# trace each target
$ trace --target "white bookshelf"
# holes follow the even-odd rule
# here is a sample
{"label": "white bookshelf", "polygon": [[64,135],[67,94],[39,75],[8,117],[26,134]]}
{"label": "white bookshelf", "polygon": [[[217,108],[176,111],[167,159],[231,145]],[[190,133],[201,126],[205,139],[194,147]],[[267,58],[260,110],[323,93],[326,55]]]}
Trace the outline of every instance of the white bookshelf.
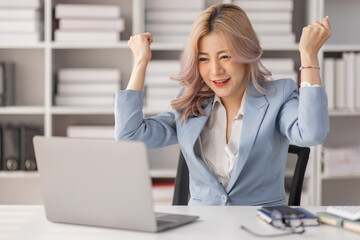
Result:
{"label": "white bookshelf", "polygon": [[360,180],[360,176],[358,175],[350,175],[348,176],[323,176],[321,177],[323,181],[324,180],[350,180],[348,179],[353,180]]}
{"label": "white bookshelf", "polygon": [[39,172],[35,171],[34,172],[30,171],[29,172],[21,171],[16,171],[12,172],[6,171],[1,171],[0,174],[0,179],[15,179],[32,178],[39,178],[40,176]]}
{"label": "white bookshelf", "polygon": [[[28,171],[30,172],[20,171],[11,172],[7,171],[1,171],[0,174],[0,179],[4,180],[5,179],[25,179],[25,180],[29,178],[40,178],[40,176],[39,172],[35,171],[35,172]],[[175,178],[176,176],[176,170],[160,169],[152,169],[150,172],[150,176],[154,178]]]}
{"label": "white bookshelf", "polygon": [[40,184],[40,176],[38,172],[24,172],[20,171],[14,172],[6,172],[2,171],[0,174],[0,193],[1,191],[0,200],[0,204],[11,205],[33,204],[37,205],[43,203]]}
{"label": "white bookshelf", "polygon": [[[360,52],[360,47],[359,43],[360,39],[360,30],[356,27],[356,23],[360,21],[360,17],[356,12],[360,7],[360,2],[356,0],[347,0],[343,1],[329,0],[319,0],[319,17],[329,16],[332,27],[332,36],[322,50],[322,63],[325,55],[337,53],[340,55],[344,52]],[[360,187],[360,176],[356,175],[342,176],[327,176],[323,175],[321,165],[323,160],[322,151],[322,145],[318,149],[318,154],[317,159],[318,163],[317,180],[318,190],[319,188],[316,204],[321,205],[339,205],[343,204],[360,205]],[[346,147],[352,145],[360,145],[360,124],[360,109],[355,110],[329,110],[330,122],[330,132],[327,137],[324,144],[325,147]]]}
{"label": "white bookshelf", "polygon": [[114,109],[112,108],[95,108],[87,107],[89,108],[83,107],[85,108],[75,107],[64,107],[58,106],[60,107],[53,107],[50,109],[50,113],[53,115],[64,115],[81,114],[95,115],[99,114],[112,115],[114,114]]}
{"label": "white bookshelf", "polygon": [[167,51],[172,50],[179,51],[183,49],[183,44],[179,43],[157,43],[153,42],[155,43],[151,44],[151,49],[154,50],[163,50]]}
{"label": "white bookshelf", "polygon": [[264,51],[298,51],[298,44],[263,44],[262,47]]}
{"label": "white bookshelf", "polygon": [[0,110],[0,114],[3,115],[12,115],[25,114],[32,115],[37,114],[41,115],[45,113],[45,108],[43,107],[15,107],[17,106],[13,107],[7,106],[9,107],[1,107]]}
{"label": "white bookshelf", "polygon": [[[53,102],[55,78],[57,70],[66,67],[111,67],[121,69],[122,88],[125,88],[131,73],[133,59],[131,51],[127,45],[127,41],[131,35],[143,32],[145,28],[145,0],[43,0],[44,36],[40,43],[31,44],[9,43],[0,43],[0,61],[12,61],[23,67],[16,72],[16,106],[0,107],[0,123],[28,123],[42,125],[45,136],[66,136],[66,126],[75,124],[80,125],[103,124],[114,125],[113,108],[75,107],[68,107],[54,106]],[[79,43],[61,43],[53,41],[53,8],[56,3],[85,3],[94,3],[117,4],[121,6],[121,13],[125,20],[125,31],[121,36],[121,42],[106,44],[93,42]],[[296,40],[299,41],[302,27],[316,20],[320,20],[324,16],[329,15],[333,28],[333,35],[330,42],[322,48],[319,54],[320,65],[323,64],[324,54],[328,52],[360,51],[360,34],[355,25],[360,19],[355,10],[360,8],[360,2],[356,0],[316,0],[298,1],[294,0],[294,7],[293,28],[296,33]],[[351,176],[340,178],[327,178],[322,175],[321,167],[322,155],[322,146],[311,147],[311,153],[306,175],[306,202],[310,205],[319,205],[323,203],[323,195],[331,195],[331,191],[338,190],[329,186],[326,181],[343,181],[349,180],[353,184],[359,184],[360,176]],[[42,203],[37,195],[39,186],[38,173],[8,172],[1,171],[0,176],[0,195],[4,195],[23,198],[23,203]],[[297,43],[293,44],[263,44],[264,57],[289,57],[295,59],[295,70],[300,66],[300,62]],[[348,128],[356,127],[349,139],[355,139],[355,135],[360,136],[360,127],[355,125],[360,119],[360,111],[330,111],[330,121],[336,125],[331,125],[331,131],[335,128],[342,127],[340,119],[351,119]],[[152,45],[153,59],[178,59],[183,48],[183,43],[159,43],[155,41]],[[176,168],[167,169],[152,169],[150,174],[154,178],[174,178],[176,174]],[[144,115],[149,116],[157,114],[168,109],[144,108]],[[33,198],[21,196],[21,192],[25,187],[33,190]],[[231,2],[231,0],[206,0],[206,7],[218,2]],[[338,37],[354,30],[355,34],[351,35],[351,42],[344,36]],[[10,203],[11,198],[0,199],[0,203]],[[347,21],[343,19],[344,14],[356,20]],[[333,140],[331,135],[325,144],[329,144]],[[326,193],[322,188],[324,182],[326,186]],[[16,198],[13,203],[21,203]],[[12,195],[7,193],[16,191]],[[354,27],[349,26],[352,22]]]}
{"label": "white bookshelf", "polygon": [[77,43],[60,43],[54,42],[50,44],[50,48],[53,49],[128,49],[127,41],[121,41],[117,43],[111,43],[107,44],[95,42]]}
{"label": "white bookshelf", "polygon": [[0,49],[45,49],[45,44],[43,43],[0,43]]}
{"label": "white bookshelf", "polygon": [[323,49],[326,52],[336,52],[353,51],[360,51],[360,44],[326,44]]}
{"label": "white bookshelf", "polygon": [[329,115],[330,117],[343,116],[359,116],[360,118],[360,111],[356,110],[347,110],[341,111],[331,110],[329,111]]}

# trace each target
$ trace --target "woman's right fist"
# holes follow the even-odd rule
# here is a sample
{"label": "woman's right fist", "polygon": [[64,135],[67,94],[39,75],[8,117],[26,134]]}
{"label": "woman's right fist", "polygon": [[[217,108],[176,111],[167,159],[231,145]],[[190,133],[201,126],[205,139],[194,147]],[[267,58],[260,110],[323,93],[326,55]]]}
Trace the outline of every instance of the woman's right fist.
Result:
{"label": "woman's right fist", "polygon": [[150,45],[153,41],[153,39],[152,34],[147,32],[148,33],[144,33],[131,36],[128,42],[128,44],[134,55],[136,61],[141,61],[143,60],[150,61],[151,57],[151,52]]}

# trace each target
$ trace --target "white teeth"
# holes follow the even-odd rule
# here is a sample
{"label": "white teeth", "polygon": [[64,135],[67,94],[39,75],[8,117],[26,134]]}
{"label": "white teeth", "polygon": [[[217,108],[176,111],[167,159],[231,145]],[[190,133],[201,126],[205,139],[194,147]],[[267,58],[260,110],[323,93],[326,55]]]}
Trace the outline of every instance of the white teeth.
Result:
{"label": "white teeth", "polygon": [[214,81],[214,82],[219,83],[221,83],[227,81],[229,79],[225,79],[225,80]]}

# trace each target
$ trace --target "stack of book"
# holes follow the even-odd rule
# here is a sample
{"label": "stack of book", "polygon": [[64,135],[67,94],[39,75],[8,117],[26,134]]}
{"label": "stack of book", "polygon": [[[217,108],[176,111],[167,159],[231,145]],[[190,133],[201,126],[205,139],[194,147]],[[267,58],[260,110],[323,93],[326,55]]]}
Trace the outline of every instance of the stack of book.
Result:
{"label": "stack of book", "polygon": [[343,58],[325,58],[324,63],[324,83],[325,87],[328,97],[328,106],[330,110],[350,110],[348,111],[360,110],[360,89],[360,82],[357,80],[360,79],[360,53],[348,52],[343,54]]}
{"label": "stack of book", "polygon": [[169,78],[178,76],[180,69],[180,62],[177,60],[153,60],[149,62],[146,73],[145,84],[146,88],[145,95],[145,104],[147,108],[160,109],[169,109],[171,100],[175,99],[180,89],[180,85],[178,81],[172,80]]}
{"label": "stack of book", "polygon": [[[303,208],[293,208],[300,213],[301,213],[302,217],[300,217],[301,221],[302,221],[304,226],[306,227],[313,226],[318,226],[319,224],[318,217],[312,213],[307,210]],[[258,208],[257,218],[262,221],[266,222],[270,224],[276,219],[271,213],[263,208],[259,209]]]}
{"label": "stack of book", "polygon": [[252,24],[254,29],[258,36],[262,44],[281,44],[285,43],[288,44],[295,43],[295,35],[292,31],[292,27],[293,9],[294,7],[293,0],[233,0],[233,3],[241,7],[247,14]]}
{"label": "stack of book", "polygon": [[168,42],[185,43],[187,40],[190,33],[192,24],[196,17],[204,10],[205,6],[205,0],[185,0],[179,1],[157,0],[146,0],[145,3],[146,14],[146,18],[145,31],[153,33],[154,42]]}
{"label": "stack of book", "polygon": [[56,88],[55,105],[62,106],[77,106],[100,107],[113,107],[114,96],[115,92],[120,89],[121,83],[121,74],[120,70],[112,68],[66,68],[58,70],[58,80]]}
{"label": "stack of book", "polygon": [[360,206],[328,206],[325,212],[318,212],[317,215],[319,217],[319,221],[324,224],[327,224],[341,228],[355,232],[360,233]]}
{"label": "stack of book", "polygon": [[59,19],[59,29],[55,29],[55,41],[62,42],[72,41],[91,42],[118,42],[120,39],[120,33],[124,31],[125,27],[124,19],[120,17],[121,13],[120,6],[116,5],[85,4],[57,4],[55,7],[55,15],[56,19]]}
{"label": "stack of book", "polygon": [[355,147],[351,147],[333,148],[324,147],[324,158],[323,162],[324,170],[323,175],[327,177],[355,176],[360,176],[360,145]]}
{"label": "stack of book", "polygon": [[265,68],[271,72],[272,74],[272,79],[277,80],[277,79],[286,78],[290,78],[294,80],[297,85],[298,83],[298,75],[296,71],[295,70],[295,63],[293,59],[291,58],[262,58],[261,61]]}
{"label": "stack of book", "polygon": [[15,104],[15,90],[14,71],[14,65],[13,63],[5,62],[0,62],[0,106],[10,106]]}
{"label": "stack of book", "polygon": [[42,41],[43,25],[42,8],[42,4],[40,0],[0,0],[0,42],[9,42],[34,43]]}

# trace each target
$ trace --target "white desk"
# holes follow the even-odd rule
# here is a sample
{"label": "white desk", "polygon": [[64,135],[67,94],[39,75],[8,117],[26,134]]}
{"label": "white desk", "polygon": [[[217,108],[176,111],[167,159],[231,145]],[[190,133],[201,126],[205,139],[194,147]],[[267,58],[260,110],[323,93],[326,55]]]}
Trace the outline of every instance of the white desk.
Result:
{"label": "white desk", "polygon": [[[86,240],[99,239],[103,240],[112,239],[117,240],[121,239],[132,240],[163,239],[170,240],[175,239],[184,240],[189,239],[194,240],[208,239],[206,240],[217,239],[237,240],[246,239],[261,239],[252,236],[238,227],[244,225],[253,230],[266,234],[276,233],[280,232],[266,223],[258,221],[256,217],[257,207],[198,207],[176,206],[160,206],[156,207],[156,211],[197,215],[201,217],[197,222],[161,233],[149,233],[128,231],[122,230],[53,223],[46,220],[43,206],[32,206],[0,205],[0,239],[13,240],[55,240],[66,239],[77,240],[82,239]],[[322,239],[333,240],[360,239],[360,235],[349,231],[326,225],[322,225],[318,227],[307,227],[305,233],[301,235],[292,235],[279,238],[281,239]],[[324,207],[309,207],[307,209],[313,212],[324,210]]]}

